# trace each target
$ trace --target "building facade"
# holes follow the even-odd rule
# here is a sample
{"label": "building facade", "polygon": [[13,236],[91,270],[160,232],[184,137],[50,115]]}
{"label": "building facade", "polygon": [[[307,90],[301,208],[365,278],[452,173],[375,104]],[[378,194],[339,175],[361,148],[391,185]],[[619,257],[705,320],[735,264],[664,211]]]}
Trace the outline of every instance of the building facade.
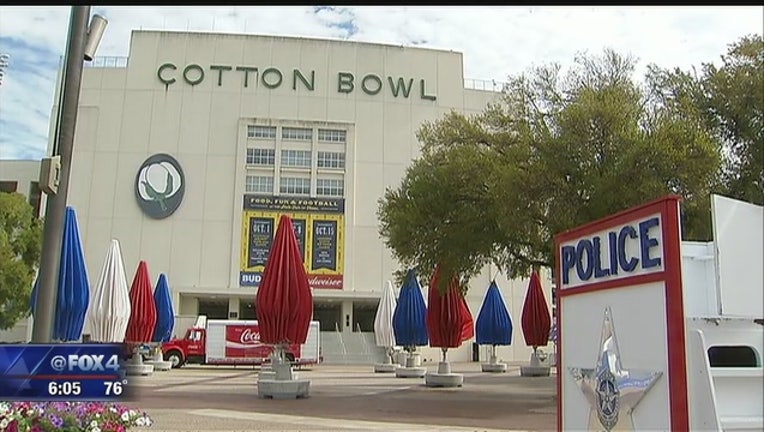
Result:
{"label": "building facade", "polygon": [[33,160],[0,160],[0,193],[4,192],[9,193],[15,192],[24,195],[31,206],[33,207],[35,215],[39,216],[41,213],[42,195],[39,186],[39,172],[40,166],[39,161]]}
{"label": "building facade", "polygon": [[[140,260],[146,261],[153,280],[161,273],[167,274],[178,315],[192,317],[202,313],[212,318],[255,319],[254,298],[280,213],[293,217],[314,296],[314,319],[320,320],[322,331],[372,332],[377,303],[384,284],[398,267],[379,235],[376,212],[386,187],[397,187],[411,161],[420,154],[416,133],[422,122],[435,120],[452,111],[475,115],[500,96],[496,91],[465,89],[462,54],[456,52],[352,42],[264,36],[144,31],[133,31],[128,59],[104,60],[84,70],[68,203],[77,210],[91,280],[97,279],[110,239],[119,239],[130,282]],[[514,344],[499,351],[505,360],[527,360],[530,350],[522,341],[519,320],[527,281],[498,280],[515,322]],[[467,300],[476,316],[493,272],[489,269],[474,280]],[[449,355],[454,360],[468,360],[472,355],[471,341]],[[424,350],[425,358],[438,359],[438,350]],[[544,287],[548,292],[552,282],[544,276]]]}

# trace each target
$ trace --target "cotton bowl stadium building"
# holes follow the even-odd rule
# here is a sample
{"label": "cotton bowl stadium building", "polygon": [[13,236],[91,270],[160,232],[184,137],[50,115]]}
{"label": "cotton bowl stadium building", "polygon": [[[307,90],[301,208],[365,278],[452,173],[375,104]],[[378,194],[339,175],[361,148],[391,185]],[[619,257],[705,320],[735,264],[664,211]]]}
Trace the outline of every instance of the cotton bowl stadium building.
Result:
{"label": "cotton bowl stadium building", "polygon": [[[215,319],[255,319],[254,299],[280,213],[292,216],[314,297],[314,319],[321,321],[323,355],[329,361],[353,361],[378,352],[374,348],[373,323],[382,288],[398,267],[378,233],[377,204],[386,187],[397,187],[408,165],[421,153],[415,134],[423,121],[434,120],[453,110],[467,114],[479,113],[501,94],[491,88],[476,90],[463,76],[463,56],[459,52],[332,40],[263,36],[155,31],[133,31],[128,58],[101,58],[84,70],[68,203],[77,211],[91,283],[96,282],[111,238],[120,240],[129,284],[140,260],[146,261],[154,282],[160,273],[167,274],[179,318],[175,333],[181,336],[190,319],[201,313]],[[528,361],[530,350],[524,343],[519,322],[528,280],[497,279],[514,321],[513,344],[498,351],[505,361]],[[467,300],[476,319],[493,271],[489,269],[474,279]],[[451,361],[473,360],[473,340],[448,353]],[[438,362],[439,350],[424,348],[422,357]],[[551,304],[551,279],[542,274],[547,299]],[[481,346],[479,356],[485,359],[486,351]]]}

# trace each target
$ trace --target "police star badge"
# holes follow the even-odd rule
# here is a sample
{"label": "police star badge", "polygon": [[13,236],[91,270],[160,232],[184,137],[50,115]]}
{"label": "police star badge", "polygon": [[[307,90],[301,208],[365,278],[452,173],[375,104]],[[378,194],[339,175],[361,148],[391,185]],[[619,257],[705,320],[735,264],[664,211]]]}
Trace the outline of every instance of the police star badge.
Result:
{"label": "police star badge", "polygon": [[645,395],[663,374],[659,371],[631,370],[623,369],[613,323],[611,310],[608,306],[605,310],[600,343],[600,350],[594,369],[576,368],[568,368],[572,376],[590,405],[589,424],[589,429],[598,429],[603,428],[607,431],[618,430],[634,430],[632,412]]}

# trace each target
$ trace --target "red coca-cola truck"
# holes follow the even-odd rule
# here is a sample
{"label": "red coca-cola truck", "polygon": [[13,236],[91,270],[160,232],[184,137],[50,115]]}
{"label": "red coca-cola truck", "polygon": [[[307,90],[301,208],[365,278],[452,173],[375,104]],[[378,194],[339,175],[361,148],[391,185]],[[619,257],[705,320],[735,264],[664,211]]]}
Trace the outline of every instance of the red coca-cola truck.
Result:
{"label": "red coca-cola truck", "polygon": [[[270,356],[273,350],[272,346],[261,343],[258,322],[254,320],[207,320],[205,316],[200,316],[195,325],[188,329],[183,339],[173,339],[161,345],[164,360],[171,362],[173,367],[178,368],[188,363],[218,365],[258,365],[270,362]],[[301,345],[292,345],[288,347],[285,355],[287,359],[296,365],[318,364],[320,360],[320,346],[319,321],[311,321],[306,342]]]}

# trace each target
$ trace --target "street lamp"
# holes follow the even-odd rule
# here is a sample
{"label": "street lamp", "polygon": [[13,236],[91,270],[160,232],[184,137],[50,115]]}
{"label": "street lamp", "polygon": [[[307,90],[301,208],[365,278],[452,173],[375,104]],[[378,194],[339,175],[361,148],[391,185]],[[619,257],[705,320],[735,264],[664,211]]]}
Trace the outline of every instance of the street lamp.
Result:
{"label": "street lamp", "polygon": [[102,38],[104,32],[108,23],[106,19],[97,14],[92,17],[88,31],[84,51],[84,59],[87,61],[92,61],[95,57],[95,53]]}
{"label": "street lamp", "polygon": [[51,157],[42,159],[39,183],[41,190],[47,194],[46,208],[39,276],[39,284],[36,296],[32,343],[50,343],[57,297],[57,290],[68,189],[83,67],[83,60],[92,61],[107,24],[107,20],[98,15],[94,15],[88,27],[91,6],[72,6],[64,70],[61,77],[62,91],[59,105],[53,149]]}

